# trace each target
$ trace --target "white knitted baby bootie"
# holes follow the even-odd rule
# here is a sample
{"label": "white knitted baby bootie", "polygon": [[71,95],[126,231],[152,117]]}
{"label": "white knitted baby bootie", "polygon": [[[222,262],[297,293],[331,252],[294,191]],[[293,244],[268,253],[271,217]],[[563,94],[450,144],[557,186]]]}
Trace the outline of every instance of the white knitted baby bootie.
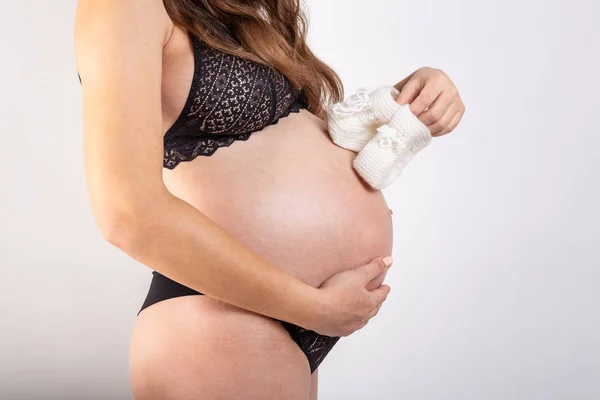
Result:
{"label": "white knitted baby bootie", "polygon": [[370,91],[366,88],[360,88],[352,95],[342,102],[335,103],[325,109],[329,134],[335,144],[358,153],[374,136],[377,128],[389,121],[401,106],[395,101],[400,92],[393,86],[383,86]]}
{"label": "white knitted baby bootie", "polygon": [[353,162],[353,167],[368,184],[375,189],[382,189],[392,183],[401,173],[407,163],[433,139],[428,128],[410,111],[409,104],[401,106],[388,123],[377,128],[377,133],[358,153]]}

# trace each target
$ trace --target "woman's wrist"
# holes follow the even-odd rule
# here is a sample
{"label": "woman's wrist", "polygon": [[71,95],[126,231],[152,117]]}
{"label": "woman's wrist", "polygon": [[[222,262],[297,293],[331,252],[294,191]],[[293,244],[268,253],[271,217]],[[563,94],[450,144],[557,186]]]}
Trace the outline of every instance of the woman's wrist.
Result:
{"label": "woman's wrist", "polygon": [[293,285],[286,293],[284,301],[281,303],[282,307],[281,311],[282,315],[281,319],[296,325],[309,329],[313,326],[323,308],[322,296],[319,289],[304,283],[299,280],[297,285]]}

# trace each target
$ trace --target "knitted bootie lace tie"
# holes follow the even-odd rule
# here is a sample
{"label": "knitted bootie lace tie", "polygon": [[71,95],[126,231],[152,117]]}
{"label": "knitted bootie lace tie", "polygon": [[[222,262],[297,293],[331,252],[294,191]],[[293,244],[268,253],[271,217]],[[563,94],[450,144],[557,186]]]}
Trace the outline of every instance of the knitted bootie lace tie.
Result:
{"label": "knitted bootie lace tie", "polygon": [[[358,89],[355,94],[348,96],[344,102],[340,102],[333,105],[332,110],[339,113],[351,114],[357,112],[363,111],[363,110],[368,104],[369,97],[369,93],[368,89],[363,87]],[[369,115],[372,116],[372,114]]]}
{"label": "knitted bootie lace tie", "polygon": [[376,129],[391,119],[395,112],[399,110],[401,106],[395,101],[400,92],[393,86],[382,86],[372,90],[362,86],[355,93],[349,96],[342,102],[335,103],[326,109],[327,122],[329,134],[335,144],[346,149],[356,152],[360,151],[375,134]]}
{"label": "knitted bootie lace tie", "polygon": [[353,167],[368,184],[375,189],[383,189],[392,183],[402,172],[404,168],[411,159],[431,142],[432,138],[429,129],[410,110],[410,106],[407,104],[400,107],[388,123],[377,128],[374,136],[357,154],[353,161]]}
{"label": "knitted bootie lace tie", "polygon": [[403,149],[407,149],[407,142],[401,139],[397,130],[387,125],[383,125],[379,127],[378,126],[377,131],[381,133],[378,138],[378,142],[380,146],[387,149],[391,149],[396,153],[400,152],[402,148]]}

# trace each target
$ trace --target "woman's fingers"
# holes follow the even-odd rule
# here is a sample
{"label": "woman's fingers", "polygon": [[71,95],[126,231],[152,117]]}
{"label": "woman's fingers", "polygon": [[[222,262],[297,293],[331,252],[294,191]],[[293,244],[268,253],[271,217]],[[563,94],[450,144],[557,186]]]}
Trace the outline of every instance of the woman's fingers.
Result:
{"label": "woman's fingers", "polygon": [[464,113],[464,107],[457,88],[444,71],[435,68],[423,67],[413,73],[401,90],[396,102],[402,105],[409,103],[411,112],[415,115],[427,126],[433,136],[440,136],[450,132],[458,125]]}
{"label": "woman's fingers", "polygon": [[449,108],[452,107],[456,97],[457,92],[451,88],[445,88],[439,95],[428,108],[427,110],[418,115],[419,120],[428,126],[435,123],[444,117]]}
{"label": "woman's fingers", "polygon": [[458,111],[458,106],[453,97],[445,96],[444,102],[448,102],[439,108],[437,108],[437,102],[432,106],[436,108],[435,112],[426,116],[431,110],[431,108],[419,117],[428,127],[432,136],[437,136],[441,132],[448,127],[450,123]]}
{"label": "woman's fingers", "polygon": [[459,123],[464,113],[464,109],[454,114],[454,115],[449,123],[447,127],[440,132],[432,135],[438,137],[446,134],[449,133],[454,130]]}
{"label": "woman's fingers", "polygon": [[371,311],[368,318],[370,319],[377,315],[380,309],[381,309],[381,304],[383,303],[381,303],[379,304],[371,310]]}
{"label": "woman's fingers", "polygon": [[388,256],[383,258],[379,257],[373,259],[367,264],[357,267],[365,286],[374,279],[379,276],[386,271],[390,267],[392,262],[392,258]]}
{"label": "woman's fingers", "polygon": [[386,299],[392,288],[388,285],[383,284],[379,288],[369,291],[370,294],[373,307],[376,307],[382,304]]}
{"label": "woman's fingers", "polygon": [[403,86],[401,91],[396,99],[396,102],[401,105],[412,103],[418,95],[423,88],[424,80],[419,77],[418,74],[414,74],[408,82]]}
{"label": "woman's fingers", "polygon": [[420,117],[420,114],[429,109],[436,100],[443,92],[444,87],[443,85],[443,81],[435,75],[434,77],[431,77],[425,81],[423,88],[419,94],[411,104],[410,109],[415,116]]}

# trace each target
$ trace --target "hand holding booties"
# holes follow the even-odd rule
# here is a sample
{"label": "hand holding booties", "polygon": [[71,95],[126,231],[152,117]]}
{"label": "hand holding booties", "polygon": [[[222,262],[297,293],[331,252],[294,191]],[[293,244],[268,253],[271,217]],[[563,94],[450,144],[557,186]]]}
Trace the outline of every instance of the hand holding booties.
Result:
{"label": "hand holding booties", "polygon": [[336,103],[326,110],[327,122],[330,136],[336,145],[358,153],[353,161],[353,167],[362,178],[374,189],[383,189],[397,179],[406,165],[414,156],[431,142],[432,137],[428,127],[424,124],[410,111],[409,104],[401,105],[395,101],[399,93],[395,87],[385,86],[369,92],[365,88],[361,88],[353,95],[347,98],[344,102]]}

